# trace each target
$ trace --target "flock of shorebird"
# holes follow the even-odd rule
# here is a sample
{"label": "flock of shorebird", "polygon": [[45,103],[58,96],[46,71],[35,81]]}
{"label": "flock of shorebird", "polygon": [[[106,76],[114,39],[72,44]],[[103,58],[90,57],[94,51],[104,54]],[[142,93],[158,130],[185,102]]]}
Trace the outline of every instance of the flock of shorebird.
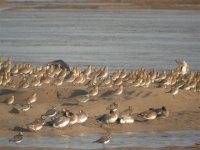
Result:
{"label": "flock of shorebird", "polygon": [[[12,65],[10,58],[3,62],[0,56],[0,86],[7,88],[21,88],[25,89],[31,87],[36,87],[46,85],[61,86],[64,82],[77,86],[83,85],[88,87],[87,93],[79,97],[79,101],[83,103],[87,102],[93,97],[97,96],[99,92],[99,87],[115,87],[111,94],[116,95],[121,95],[124,91],[124,86],[143,87],[147,88],[153,83],[157,83],[158,87],[164,87],[168,86],[171,87],[170,93],[174,95],[178,94],[179,89],[187,90],[191,90],[195,92],[200,92],[200,72],[193,72],[186,61],[176,61],[177,67],[168,72],[164,71],[157,71],[155,68],[148,72],[146,69],[142,68],[138,70],[133,70],[127,73],[124,69],[115,71],[111,75],[109,72],[109,68],[106,66],[100,69],[96,68],[94,69],[89,65],[86,69],[82,70],[78,67],[73,67],[71,71],[68,70],[59,65],[50,65],[33,67],[31,64],[18,64]],[[32,123],[27,124],[27,128],[34,131],[39,130],[47,123],[55,128],[60,128],[78,123],[84,123],[88,118],[88,114],[81,109],[77,114],[65,109],[58,111],[56,107],[52,107],[42,114],[40,118],[35,119]],[[131,107],[124,111],[122,115],[119,116],[117,112],[118,104],[113,103],[107,108],[110,112],[97,118],[100,121],[105,124],[109,124],[117,122],[122,124],[127,123],[134,123],[133,112],[133,108]],[[162,108],[149,108],[149,110],[139,113],[138,116],[146,120],[152,120],[158,118],[168,118],[169,112],[165,106],[160,107]],[[27,98],[23,104],[15,104],[14,107],[19,111],[28,111],[33,103],[37,101],[37,93],[34,93]],[[23,133],[21,132],[10,140],[17,143],[21,142],[23,138]],[[105,143],[110,142],[111,136],[110,134],[94,142]],[[14,104],[14,95],[12,95],[2,102],[4,102],[9,105]],[[18,85],[13,81],[16,76],[19,76],[23,78]]]}

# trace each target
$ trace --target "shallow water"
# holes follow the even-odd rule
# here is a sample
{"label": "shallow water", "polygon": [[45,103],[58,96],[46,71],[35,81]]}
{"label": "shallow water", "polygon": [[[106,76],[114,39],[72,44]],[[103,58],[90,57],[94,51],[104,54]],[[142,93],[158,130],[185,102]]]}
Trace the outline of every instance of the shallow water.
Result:
{"label": "shallow water", "polygon": [[[177,131],[155,132],[136,132],[116,133],[112,134],[112,139],[110,143],[106,144],[106,147],[143,147],[156,148],[170,146],[188,146],[192,145],[200,140],[200,131],[198,130],[187,130],[183,131]],[[91,149],[95,149],[102,148],[102,144],[96,143],[92,143],[102,135],[96,134],[90,134],[86,135],[82,134],[82,135],[70,137],[27,137],[25,136],[23,140],[19,145],[21,147],[43,147],[64,148]],[[1,136],[0,141],[0,145],[3,146],[16,146],[16,144],[14,143],[9,142],[9,138],[2,138]]]}
{"label": "shallow water", "polygon": [[3,56],[5,60],[8,56],[12,58],[14,62],[27,62],[35,64],[40,64],[57,59],[63,59],[71,65],[78,65],[83,66],[89,64],[96,66],[108,65],[114,69],[120,68],[133,69],[139,68],[143,66],[150,69],[154,67],[161,69],[170,69],[176,67],[175,59],[184,59],[190,63],[193,70],[200,70],[200,12],[196,11],[157,10],[137,10],[133,11],[117,10],[108,11],[86,10],[57,10],[41,10],[37,11],[31,10],[20,10],[4,11],[0,13],[0,52]]}

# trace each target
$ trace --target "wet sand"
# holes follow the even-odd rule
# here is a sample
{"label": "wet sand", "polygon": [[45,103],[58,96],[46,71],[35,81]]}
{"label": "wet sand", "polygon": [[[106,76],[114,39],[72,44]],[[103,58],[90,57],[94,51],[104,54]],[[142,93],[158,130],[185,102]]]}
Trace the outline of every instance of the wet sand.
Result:
{"label": "wet sand", "polygon": [[[171,147],[155,148],[139,148],[135,147],[127,148],[103,148],[101,149],[110,150],[199,150],[200,146],[198,145],[192,145],[194,146],[186,147]],[[39,148],[31,147],[25,148],[19,147],[21,148],[17,147],[1,147],[0,146],[1,150],[36,150],[34,149],[41,150],[64,150],[64,149],[60,148],[61,149],[57,148]],[[72,149],[66,148],[65,149],[66,150],[74,150],[76,149]]]}

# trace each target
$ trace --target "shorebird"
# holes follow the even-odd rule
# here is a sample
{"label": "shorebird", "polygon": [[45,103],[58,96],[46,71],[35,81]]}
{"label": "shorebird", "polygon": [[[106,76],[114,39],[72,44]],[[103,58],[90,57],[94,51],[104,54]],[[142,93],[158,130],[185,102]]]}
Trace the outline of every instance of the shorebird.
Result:
{"label": "shorebird", "polygon": [[86,78],[90,78],[89,77],[92,71],[91,65],[87,65],[89,66],[83,71],[82,70],[82,74],[86,76]]}
{"label": "shorebird", "polygon": [[114,102],[110,104],[106,109],[107,110],[112,110],[116,111],[118,108],[119,107],[117,103]]}
{"label": "shorebird", "polygon": [[180,88],[184,86],[185,82],[182,80],[180,80],[176,82],[173,86],[175,88]]}
{"label": "shorebird", "polygon": [[88,86],[92,86],[96,85],[97,81],[97,76],[92,77],[85,85]]}
{"label": "shorebird", "polygon": [[19,104],[14,107],[20,112],[21,111],[23,111],[24,112],[29,110],[31,107],[31,105],[29,104],[21,104],[19,105]]}
{"label": "shorebird", "polygon": [[10,73],[11,71],[11,75],[16,75],[19,71],[19,64],[15,64],[11,69]]}
{"label": "shorebird", "polygon": [[52,84],[56,86],[61,86],[63,84],[63,80],[59,78],[58,78],[54,80]]}
{"label": "shorebird", "polygon": [[113,91],[113,94],[116,95],[121,95],[123,92],[123,85],[120,85],[118,88]]}
{"label": "shorebird", "polygon": [[134,109],[132,106],[129,106],[129,107],[120,113],[120,115],[133,115]]}
{"label": "shorebird", "polygon": [[105,114],[102,116],[96,119],[104,123],[108,124],[115,123],[118,118],[118,114],[116,112],[117,109],[113,109],[115,110],[111,109],[109,113],[110,114]]}
{"label": "shorebird", "polygon": [[148,110],[152,110],[156,112],[157,116],[157,118],[165,118],[169,116],[169,112],[166,108],[165,106],[160,107],[162,108],[157,108],[153,109],[155,108],[151,108]]}
{"label": "shorebird", "polygon": [[72,125],[76,123],[77,123],[78,119],[78,118],[77,114],[74,113],[70,111],[67,111],[66,114],[67,118],[68,116],[70,120],[69,123],[71,125]]}
{"label": "shorebird", "polygon": [[197,84],[197,82],[195,78],[194,80],[192,80],[189,84],[185,85],[184,85],[183,89],[185,90],[189,90],[195,88]]}
{"label": "shorebird", "polygon": [[62,116],[55,118],[53,121],[53,127],[56,128],[60,128],[64,127],[68,125],[70,121],[70,118],[69,117]]}
{"label": "shorebird", "polygon": [[57,114],[56,107],[53,107],[49,109],[43,114],[42,115],[42,116],[51,117],[53,117]]}
{"label": "shorebird", "polygon": [[170,94],[174,95],[178,94],[179,90],[179,88],[171,88],[171,90],[167,93],[172,93]]}
{"label": "shorebird", "polygon": [[121,70],[117,70],[115,73],[114,71],[112,75],[111,75],[113,80],[116,81],[114,80],[118,79],[121,73]]}
{"label": "shorebird", "polygon": [[124,69],[123,69],[120,74],[119,78],[120,78],[124,79],[126,76],[127,75]]}
{"label": "shorebird", "polygon": [[11,142],[15,142],[17,144],[22,142],[23,138],[23,133],[21,132],[20,131],[17,135],[13,136],[13,138],[8,141]]}
{"label": "shorebird", "polygon": [[180,66],[180,73],[183,75],[187,74],[189,70],[189,65],[185,60],[181,61],[179,61],[175,60],[178,65],[179,68]]}
{"label": "shorebird", "polygon": [[119,123],[123,124],[130,123],[134,123],[134,118],[132,116],[128,115],[124,115],[119,118]]}
{"label": "shorebird", "polygon": [[101,82],[100,81],[99,86],[105,86],[109,85],[112,81],[112,77],[110,76],[109,76]]}
{"label": "shorebird", "polygon": [[79,84],[83,82],[84,78],[84,77],[83,73],[80,73],[79,76],[77,76],[73,82],[74,86],[76,84]]}
{"label": "shorebird", "polygon": [[96,86],[93,86],[91,90],[88,91],[88,95],[91,96],[96,96],[98,93],[98,86],[94,85]]}
{"label": "shorebird", "polygon": [[28,104],[31,104],[37,101],[37,93],[34,93],[26,100]]}
{"label": "shorebird", "polygon": [[139,87],[143,80],[140,78],[136,79],[131,85],[133,85],[135,87]]}
{"label": "shorebird", "polygon": [[19,83],[19,87],[22,88],[28,88],[29,86],[29,82],[27,78],[25,76]]}
{"label": "shorebird", "polygon": [[93,142],[94,143],[98,143],[105,144],[109,143],[112,137],[111,138],[111,134],[107,135],[106,135]]}
{"label": "shorebird", "polygon": [[155,82],[154,81],[156,78],[158,73],[154,67],[153,70],[151,70],[149,74],[151,81],[151,82]]}
{"label": "shorebird", "polygon": [[14,96],[13,95],[6,100],[5,101],[6,104],[11,105],[14,103]]}
{"label": "shorebird", "polygon": [[149,110],[142,112],[138,114],[138,116],[143,118],[147,120],[152,120],[156,119],[157,115],[158,114],[154,111],[152,110]]}
{"label": "shorebird", "polygon": [[6,74],[8,73],[4,74],[2,78],[2,82],[1,85],[6,86],[7,86],[8,81],[9,83],[9,79],[10,77]]}
{"label": "shorebird", "polygon": [[119,78],[114,81],[114,85],[121,85],[123,82],[122,78]]}
{"label": "shorebird", "polygon": [[108,66],[105,66],[102,70],[98,76],[100,79],[103,79],[107,77],[108,75]]}
{"label": "shorebird", "polygon": [[25,82],[21,84],[21,88],[25,88],[24,89],[29,87],[30,86],[29,82],[25,81],[27,82]]}
{"label": "shorebird", "polygon": [[132,117],[133,113],[133,109],[134,110],[132,106],[129,106],[129,108],[125,110],[121,113],[120,112],[119,123],[123,124],[128,123],[133,123],[134,122],[134,118]]}
{"label": "shorebird", "polygon": [[34,78],[31,82],[31,86],[40,86],[41,85],[40,81],[40,77],[38,77]]}
{"label": "shorebird", "polygon": [[154,80],[157,82],[159,82],[163,80],[167,77],[167,75],[166,71],[162,70],[164,71],[161,71],[161,73],[157,75],[156,79]]}
{"label": "shorebird", "polygon": [[57,75],[59,75],[61,72],[62,71],[61,66],[59,63],[54,70],[54,74]]}
{"label": "shorebird", "polygon": [[[2,83],[3,76],[1,75],[0,75],[0,86]],[[0,70],[1,70],[1,69],[0,68]]]}
{"label": "shorebird", "polygon": [[76,75],[73,73],[71,73],[66,79],[65,81],[71,83],[76,79]]}
{"label": "shorebird", "polygon": [[90,100],[90,96],[87,94],[85,95],[78,96],[77,101],[83,103],[88,102]]}
{"label": "shorebird", "polygon": [[50,83],[52,78],[48,75],[43,75],[41,78],[40,82],[42,83],[40,84],[49,84]]}
{"label": "shorebird", "polygon": [[63,79],[66,77],[67,73],[67,68],[64,68],[60,73],[58,76],[58,78]]}
{"label": "shorebird", "polygon": [[28,129],[35,131],[40,130],[41,130],[43,126],[45,123],[45,119],[41,117],[42,118],[36,119],[35,120],[35,121],[27,125]]}
{"label": "shorebird", "polygon": [[86,113],[82,110],[81,109],[77,115],[78,117],[77,123],[84,123],[88,118],[88,114]]}

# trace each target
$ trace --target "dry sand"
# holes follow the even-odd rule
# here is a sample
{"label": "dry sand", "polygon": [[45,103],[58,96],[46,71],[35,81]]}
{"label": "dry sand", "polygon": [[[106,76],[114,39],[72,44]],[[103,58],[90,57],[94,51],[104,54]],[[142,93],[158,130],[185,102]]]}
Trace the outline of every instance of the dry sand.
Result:
{"label": "dry sand", "polygon": [[[94,97],[86,103],[79,103],[76,105],[70,105],[76,103],[77,97],[86,93],[87,93],[87,86],[75,86],[69,83],[64,82],[62,85],[57,87],[52,85],[43,85],[39,87],[30,87],[26,89],[18,88],[1,87],[0,100],[3,101],[12,95],[15,95],[15,104],[23,103],[32,93],[36,92],[38,96],[38,100],[35,102],[30,110],[24,113],[12,113],[13,105],[7,105],[4,103],[0,104],[1,115],[0,116],[0,136],[12,137],[16,132],[21,130],[25,132],[25,136],[51,136],[76,135],[79,133],[105,133],[105,129],[100,122],[96,120],[97,117],[108,112],[105,108],[115,101],[119,106],[118,114],[131,106],[134,108],[135,115],[152,107],[157,108],[157,107],[166,106],[170,113],[169,117],[164,119],[157,119],[152,121],[138,122],[131,124],[121,124],[115,123],[109,126],[112,132],[124,132],[129,131],[133,132],[138,131],[162,131],[171,130],[169,131],[178,130],[200,130],[200,99],[199,92],[180,90],[178,94],[174,96],[170,93],[168,93],[171,87],[163,88],[158,88],[156,83],[147,88],[141,87],[124,87],[124,92],[122,95],[118,96],[112,94],[113,88],[104,87],[100,87],[98,95]],[[77,112],[82,109],[89,114],[89,118],[84,124],[76,124],[70,127],[66,127],[61,129],[56,129],[50,126],[44,126],[41,131],[31,132],[28,130],[26,125],[32,122],[35,118],[39,118],[45,111],[53,106],[57,106],[57,110],[64,108],[68,109],[74,112]],[[11,78],[17,86],[20,81],[24,78],[20,76],[16,76]],[[8,147],[0,148],[3,149],[14,149]],[[176,148],[163,148],[166,149],[178,149]],[[27,150],[32,148],[23,148]],[[180,147],[179,147],[181,149],[185,149]]]}
{"label": "dry sand", "polygon": [[[178,94],[174,96],[170,93],[166,93],[171,89],[157,88],[154,84],[148,88],[137,87],[139,88],[131,87],[125,87],[122,95],[118,96],[112,95],[111,92],[114,88],[100,88],[98,96],[94,97],[90,101],[76,105],[70,105],[77,101],[76,100],[77,96],[85,94],[87,90],[87,86],[74,86],[69,83],[64,82],[62,86],[56,87],[52,85],[43,85],[40,87],[31,87],[27,89],[8,89],[1,87],[0,99],[3,100],[14,94],[15,98],[15,104],[23,103],[32,93],[36,92],[38,96],[38,100],[35,102],[30,110],[24,113],[9,113],[13,107],[12,105],[0,104],[1,115],[0,116],[1,123],[0,124],[0,136],[9,136],[13,135],[12,130],[17,127],[26,128],[26,124],[30,123],[36,118],[40,117],[45,111],[53,106],[57,106],[58,111],[64,108],[77,112],[82,109],[89,114],[89,118],[87,122],[82,125],[75,125],[71,127],[67,127],[61,130],[54,129],[48,126],[43,128],[41,131],[37,132],[38,135],[58,135],[65,134],[69,135],[76,134],[80,132],[90,133],[93,132],[104,132],[100,123],[96,121],[97,117],[108,112],[105,108],[115,101],[119,106],[119,113],[128,108],[128,106],[133,106],[134,110],[136,114],[146,110],[151,107],[157,107],[166,106],[170,112],[170,116],[165,119],[161,119],[145,122],[135,122],[134,124],[126,125],[115,124],[111,125],[112,132],[137,131],[156,131],[171,130],[200,129],[200,99],[198,92],[180,90]],[[37,133],[27,132],[28,137]],[[14,77],[14,80],[18,81],[22,77]]]}

